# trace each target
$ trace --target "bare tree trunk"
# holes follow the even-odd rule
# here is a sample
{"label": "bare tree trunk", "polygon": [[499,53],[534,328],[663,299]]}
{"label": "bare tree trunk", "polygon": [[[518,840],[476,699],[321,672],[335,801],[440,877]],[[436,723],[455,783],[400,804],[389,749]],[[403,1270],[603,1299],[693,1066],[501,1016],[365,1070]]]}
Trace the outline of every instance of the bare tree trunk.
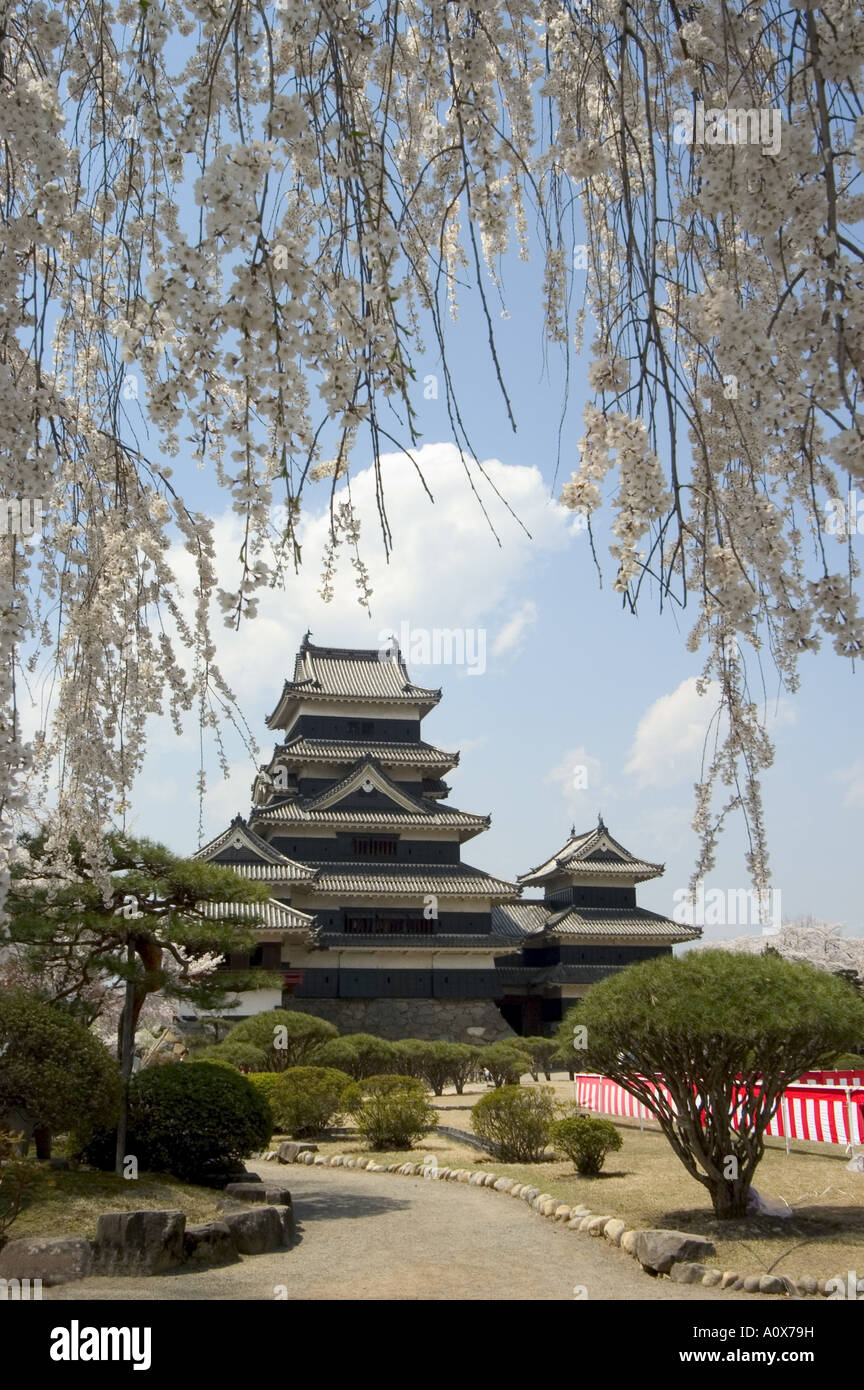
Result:
{"label": "bare tree trunk", "polygon": [[709,1190],[715,1214],[719,1220],[734,1220],[746,1218],[750,1183],[750,1177],[733,1179],[714,1180],[709,1182]]}

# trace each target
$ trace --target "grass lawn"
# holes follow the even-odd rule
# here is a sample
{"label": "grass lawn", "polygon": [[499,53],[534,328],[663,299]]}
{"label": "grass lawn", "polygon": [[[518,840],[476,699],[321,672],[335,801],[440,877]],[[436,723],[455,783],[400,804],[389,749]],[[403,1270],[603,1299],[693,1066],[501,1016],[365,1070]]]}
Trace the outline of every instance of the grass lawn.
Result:
{"label": "grass lawn", "polygon": [[[864,1278],[864,1174],[846,1171],[848,1158],[840,1147],[795,1142],[789,1158],[782,1140],[770,1140],[753,1184],[765,1198],[784,1199],[794,1211],[785,1219],[760,1218],[739,1222],[717,1222],[706,1190],[688,1175],[659,1129],[646,1127],[641,1133],[637,1121],[615,1121],[623,1138],[623,1148],[608,1158],[602,1174],[595,1178],[578,1177],[567,1160],[525,1165],[502,1163],[441,1134],[429,1136],[409,1152],[374,1154],[378,1163],[421,1161],[425,1154],[434,1154],[438,1165],[483,1169],[540,1188],[570,1205],[585,1204],[596,1214],[620,1216],[632,1228],[657,1226],[685,1230],[711,1238],[718,1252],[710,1263],[745,1274],[773,1273],[795,1277],[833,1278],[855,1269]],[[445,1125],[470,1132],[470,1108],[488,1088],[471,1085],[462,1097],[449,1093],[433,1100]],[[370,1153],[359,1138],[318,1141],[322,1155]],[[554,1083],[560,1099],[572,1100],[572,1086],[565,1082]],[[490,1193],[487,1200],[502,1200]]]}
{"label": "grass lawn", "polygon": [[56,1236],[81,1235],[90,1238],[95,1237],[97,1217],[104,1213],[138,1209],[185,1210],[188,1224],[216,1219],[218,1215],[217,1201],[221,1196],[220,1192],[182,1182],[168,1175],[141,1173],[136,1180],[127,1180],[112,1174],[90,1171],[52,1171],[49,1186],[40,1192],[6,1232],[6,1240],[27,1236]]}

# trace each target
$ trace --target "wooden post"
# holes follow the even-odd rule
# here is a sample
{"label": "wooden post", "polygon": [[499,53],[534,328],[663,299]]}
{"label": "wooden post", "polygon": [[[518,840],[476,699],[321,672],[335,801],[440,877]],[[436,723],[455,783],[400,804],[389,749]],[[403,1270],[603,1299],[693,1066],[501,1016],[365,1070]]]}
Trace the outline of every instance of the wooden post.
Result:
{"label": "wooden post", "polygon": [[783,1119],[786,1157],[790,1156],[791,1149],[789,1129],[790,1127],[788,1103],[784,1092],[781,1102],[781,1110]]}

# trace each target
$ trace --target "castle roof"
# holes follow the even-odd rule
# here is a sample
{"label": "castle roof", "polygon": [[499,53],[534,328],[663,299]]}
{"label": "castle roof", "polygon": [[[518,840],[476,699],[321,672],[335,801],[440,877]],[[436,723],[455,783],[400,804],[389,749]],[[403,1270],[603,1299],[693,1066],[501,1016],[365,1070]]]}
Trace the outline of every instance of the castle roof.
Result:
{"label": "castle roof", "polygon": [[577,834],[572,832],[565,845],[546,861],[518,878],[521,885],[544,885],[553,880],[562,880],[573,884],[617,881],[637,883],[663,874],[664,865],[639,859],[612,837],[601,819],[593,830]]}
{"label": "castle roof", "polygon": [[466,864],[418,863],[397,862],[309,861],[316,872],[315,882],[309,885],[309,891],[319,895],[342,896],[346,893],[355,893],[365,897],[444,895],[472,896],[502,900],[519,894],[517,886]]}
{"label": "castle roof", "polygon": [[[316,828],[362,830],[420,828],[455,828],[466,832],[460,839],[468,838],[488,828],[491,818],[440,805],[429,798],[415,795],[405,784],[394,782],[375,758],[367,756],[357,762],[343,778],[311,797],[303,797],[298,794],[277,796],[266,805],[251,812],[250,818],[256,825],[276,823],[310,831]],[[369,799],[363,806],[342,804],[358,795]]]}
{"label": "castle roof", "polygon": [[273,897],[262,903],[233,903],[225,901],[212,901],[200,904],[200,910],[204,916],[217,920],[231,919],[235,916],[253,920],[253,930],[270,931],[298,934],[312,942],[317,938],[318,930],[313,915],[298,910]]}
{"label": "castle roof", "polygon": [[314,877],[314,872],[305,865],[285,856],[252,830],[244,818],[237,814],[227,828],[194,853],[193,858],[212,861],[233,869],[243,877],[259,881],[272,882],[302,882]]}
{"label": "castle roof", "polygon": [[271,765],[294,760],[305,763],[353,763],[369,755],[382,765],[428,769],[450,770],[459,764],[459,753],[443,751],[425,742],[390,742],[325,739],[300,735],[275,748]]}
{"label": "castle roof", "polygon": [[493,927],[500,935],[506,928],[506,923],[523,935],[525,945],[538,945],[559,940],[568,945],[585,944],[601,941],[614,944],[666,946],[699,939],[702,929],[681,924],[643,908],[568,907],[557,911],[542,903],[521,902],[493,907]]}
{"label": "castle roof", "polygon": [[266,722],[271,729],[286,727],[292,712],[299,702],[314,699],[396,705],[420,705],[426,713],[440,701],[442,690],[424,688],[412,682],[398,647],[388,648],[354,649],[317,646],[310,643],[307,635],[296,657],[293,679],[285,682],[279,702]]}

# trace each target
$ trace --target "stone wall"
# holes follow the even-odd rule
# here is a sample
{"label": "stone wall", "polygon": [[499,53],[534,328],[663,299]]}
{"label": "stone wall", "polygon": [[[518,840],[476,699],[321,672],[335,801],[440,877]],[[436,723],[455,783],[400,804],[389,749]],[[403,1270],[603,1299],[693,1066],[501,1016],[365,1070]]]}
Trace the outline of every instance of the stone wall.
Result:
{"label": "stone wall", "polygon": [[484,1044],[516,1036],[491,1000],[414,998],[336,999],[304,998],[287,1001],[287,1006],[333,1022],[341,1034],[363,1032],[394,1040],[408,1037],[426,1040],[445,1040]]}

